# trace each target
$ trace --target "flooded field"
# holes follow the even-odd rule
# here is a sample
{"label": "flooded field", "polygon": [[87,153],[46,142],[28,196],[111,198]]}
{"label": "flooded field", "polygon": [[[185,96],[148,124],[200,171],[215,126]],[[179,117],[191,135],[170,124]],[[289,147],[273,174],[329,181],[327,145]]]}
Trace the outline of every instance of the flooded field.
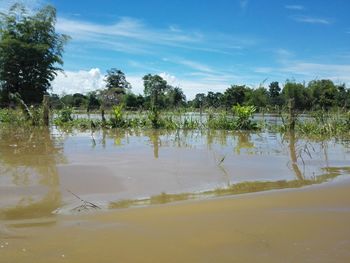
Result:
{"label": "flooded field", "polygon": [[[329,256],[350,259],[350,235],[345,224],[350,218],[350,142],[338,140],[324,141],[312,141],[296,138],[295,134],[257,133],[214,131],[189,131],[169,132],[158,130],[135,131],[119,130],[65,133],[54,129],[29,129],[13,128],[0,128],[0,262],[48,262],[65,261],[77,262],[113,262],[120,257],[121,262],[194,261],[206,262],[221,261],[231,262],[236,258],[240,262],[246,262],[255,256],[265,262],[281,262],[284,253],[297,258],[307,257],[309,262],[321,262]],[[325,249],[332,243],[332,251]]]}

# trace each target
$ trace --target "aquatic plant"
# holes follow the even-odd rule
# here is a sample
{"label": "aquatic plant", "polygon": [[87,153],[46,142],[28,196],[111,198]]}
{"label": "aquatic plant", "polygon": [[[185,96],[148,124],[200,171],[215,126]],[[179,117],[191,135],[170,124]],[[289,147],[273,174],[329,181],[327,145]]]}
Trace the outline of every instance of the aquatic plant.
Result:
{"label": "aquatic plant", "polygon": [[236,124],[233,119],[232,116],[228,116],[227,112],[224,111],[214,116],[214,114],[209,114],[208,117],[207,122],[206,124],[207,128],[212,129],[233,130],[237,129],[236,128]]}
{"label": "aquatic plant", "polygon": [[124,127],[126,122],[125,122],[123,114],[123,110],[124,106],[123,104],[119,104],[121,105],[114,106],[112,112],[112,116],[110,120],[110,123],[113,128],[120,128]]}
{"label": "aquatic plant", "polygon": [[72,116],[73,112],[72,108],[68,107],[66,107],[59,111],[58,110],[57,116],[54,120],[54,124],[57,125],[58,125],[69,122],[73,121],[73,117]]}
{"label": "aquatic plant", "polygon": [[257,128],[256,123],[252,123],[251,119],[256,110],[256,107],[254,106],[246,106],[236,105],[232,107],[232,111],[233,111],[235,118],[236,116],[235,123],[236,129],[245,130],[253,130]]}

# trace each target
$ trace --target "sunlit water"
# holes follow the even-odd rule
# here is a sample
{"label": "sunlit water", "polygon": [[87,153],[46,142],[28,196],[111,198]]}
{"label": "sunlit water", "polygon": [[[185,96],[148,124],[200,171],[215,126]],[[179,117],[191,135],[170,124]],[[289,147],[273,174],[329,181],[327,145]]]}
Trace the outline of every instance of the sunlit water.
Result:
{"label": "sunlit water", "polygon": [[[282,135],[274,133],[257,133],[214,131],[189,131],[171,132],[151,130],[145,131],[110,130],[111,131],[65,133],[55,129],[1,128],[0,133],[0,217],[4,219],[17,219],[46,217],[56,213],[69,213],[82,203],[80,199],[91,202],[102,208],[125,206],[137,204],[134,200],[144,200],[140,204],[159,203],[182,200],[195,197],[200,198],[221,193],[230,194],[230,191],[221,190],[234,187],[231,194],[289,187],[298,187],[315,183],[324,183],[330,180],[339,180],[350,173],[349,168],[350,153],[349,142],[343,141],[309,141],[296,138],[292,135]],[[242,186],[243,181],[252,183]],[[263,182],[272,182],[268,185],[260,184]],[[151,199],[156,202],[146,202]]]}

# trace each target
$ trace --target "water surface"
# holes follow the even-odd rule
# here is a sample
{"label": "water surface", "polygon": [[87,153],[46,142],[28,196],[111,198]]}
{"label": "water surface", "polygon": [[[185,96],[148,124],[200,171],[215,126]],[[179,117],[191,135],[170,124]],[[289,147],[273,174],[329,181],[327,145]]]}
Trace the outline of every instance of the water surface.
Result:
{"label": "water surface", "polygon": [[236,194],[274,189],[300,187],[325,182],[348,176],[350,155],[348,143],[343,141],[309,141],[296,138],[294,134],[258,133],[215,131],[186,131],[170,132],[158,130],[135,131],[129,130],[109,130],[92,133],[88,132],[77,132],[67,133],[54,129],[1,128],[0,134],[0,218],[8,220],[18,220],[32,218],[54,217],[58,213],[70,213],[83,202],[79,199],[88,201],[103,209],[163,203],[193,199],[200,199],[212,196]]}

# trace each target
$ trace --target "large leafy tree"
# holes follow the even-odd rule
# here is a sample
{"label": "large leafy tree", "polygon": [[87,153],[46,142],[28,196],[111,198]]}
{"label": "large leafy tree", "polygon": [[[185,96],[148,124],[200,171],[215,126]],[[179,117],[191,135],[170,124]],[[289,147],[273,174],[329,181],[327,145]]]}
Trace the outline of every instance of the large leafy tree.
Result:
{"label": "large leafy tree", "polygon": [[244,85],[232,85],[230,88],[226,89],[225,93],[224,91],[224,99],[226,107],[231,108],[233,104],[234,105],[243,105],[246,100],[250,97],[251,93],[251,89],[247,87]]}
{"label": "large leafy tree", "polygon": [[186,102],[186,97],[181,88],[177,87],[175,87],[169,86],[168,89],[169,89],[168,92],[169,106],[174,107],[176,107],[175,108],[185,104]]}
{"label": "large leafy tree", "polygon": [[55,30],[56,18],[56,11],[54,7],[50,6],[44,7],[32,15],[28,14],[24,6],[16,4],[10,8],[8,14],[0,13],[0,84],[2,98],[3,102],[9,102],[9,93],[19,93],[22,98],[26,103],[33,104],[41,102],[43,96],[50,87],[50,83],[56,76],[58,71],[62,71],[61,67],[63,63],[62,57],[65,45],[69,38],[67,35],[58,34]]}
{"label": "large leafy tree", "polygon": [[312,97],[312,102],[314,106],[314,107],[318,107],[321,109],[328,109],[332,107],[337,105],[337,103],[336,99],[339,91],[332,81],[330,80],[324,79],[322,80],[316,80],[309,82],[308,87],[311,93]]}
{"label": "large leafy tree", "polygon": [[252,94],[248,102],[249,105],[253,105],[257,107],[262,108],[267,106],[269,102],[269,92],[263,87],[259,87],[259,88],[252,90]]}
{"label": "large leafy tree", "polygon": [[122,98],[126,93],[127,91],[131,89],[131,86],[129,82],[127,82],[125,75],[121,70],[115,68],[111,68],[113,69],[108,70],[106,75],[105,78],[106,85],[106,89],[102,90],[99,95],[102,102],[102,106],[104,107],[108,107],[119,104],[122,100]]}
{"label": "large leafy tree", "polygon": [[125,94],[127,90],[131,88],[131,86],[129,82],[127,82],[125,75],[121,70],[114,68],[111,69],[107,71],[107,75],[105,77],[106,85],[107,89],[114,89],[118,92],[122,94]]}
{"label": "large leafy tree", "polygon": [[287,81],[282,91],[283,96],[286,104],[291,99],[295,100],[294,101],[294,105],[296,109],[301,110],[310,109],[311,104],[311,100],[309,92],[305,85],[300,83],[295,83],[297,82],[287,80]]}
{"label": "large leafy tree", "polygon": [[269,86],[269,93],[268,91],[269,96],[270,104],[274,106],[277,105],[277,106],[281,106],[283,103],[283,99],[281,95],[281,89],[279,85],[279,82],[275,81],[273,82],[271,82]]}
{"label": "large leafy tree", "polygon": [[223,94],[219,92],[213,93],[215,92],[209,91],[207,94],[205,101],[206,106],[208,107],[212,107],[216,108],[219,107],[223,96]]}
{"label": "large leafy tree", "polygon": [[198,93],[192,101],[191,103],[194,108],[202,108],[204,105],[206,99],[206,95],[203,93]]}
{"label": "large leafy tree", "polygon": [[145,95],[150,97],[151,101],[151,107],[154,109],[158,109],[160,106],[161,102],[161,98],[169,88],[169,87],[166,80],[164,80],[161,76],[157,75],[154,75],[148,74],[143,77],[144,87],[144,93]]}

